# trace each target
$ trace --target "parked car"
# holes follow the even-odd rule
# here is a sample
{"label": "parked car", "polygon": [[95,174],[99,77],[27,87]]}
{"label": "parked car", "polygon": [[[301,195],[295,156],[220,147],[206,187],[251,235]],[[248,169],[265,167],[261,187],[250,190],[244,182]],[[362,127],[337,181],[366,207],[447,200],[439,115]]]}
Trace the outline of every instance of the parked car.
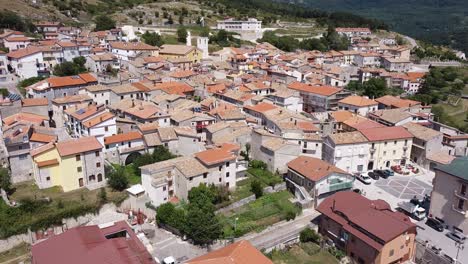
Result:
{"label": "parked car", "polygon": [[426,222],[426,226],[427,225],[432,228],[440,232],[442,232],[444,229],[444,227],[442,223],[436,219],[432,218],[428,218]]}
{"label": "parked car", "polygon": [[362,182],[367,185],[371,184],[372,181],[368,174],[364,172],[365,173],[361,173],[356,176],[356,178]]}
{"label": "parked car", "polygon": [[466,239],[466,236],[462,233],[457,231],[453,231],[448,233],[447,232],[446,236],[459,243],[464,243]]}
{"label": "parked car", "polygon": [[380,177],[385,179],[389,177],[388,176],[383,170],[374,170],[373,172],[379,176]]}
{"label": "parked car", "polygon": [[373,172],[368,172],[368,176],[373,179],[375,180],[379,180],[380,176],[379,178],[379,175]]}
{"label": "parked car", "polygon": [[382,171],[389,176],[394,176],[394,172],[393,171],[389,169],[386,169]]}

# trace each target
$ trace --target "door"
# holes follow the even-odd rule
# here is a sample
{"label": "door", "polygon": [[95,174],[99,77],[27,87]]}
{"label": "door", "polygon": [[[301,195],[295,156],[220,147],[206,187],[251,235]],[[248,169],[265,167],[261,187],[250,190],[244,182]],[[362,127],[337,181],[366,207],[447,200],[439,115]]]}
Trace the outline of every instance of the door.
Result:
{"label": "door", "polygon": [[79,187],[83,187],[84,183],[83,182],[83,178],[79,178]]}

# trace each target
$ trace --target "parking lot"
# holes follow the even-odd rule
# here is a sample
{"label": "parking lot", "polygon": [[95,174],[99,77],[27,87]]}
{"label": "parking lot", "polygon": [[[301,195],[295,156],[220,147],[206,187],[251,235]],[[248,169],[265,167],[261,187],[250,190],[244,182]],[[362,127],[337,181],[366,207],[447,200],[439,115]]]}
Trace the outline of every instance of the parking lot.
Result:
{"label": "parking lot", "polygon": [[408,201],[416,195],[421,200],[425,194],[430,195],[432,188],[432,180],[434,176],[434,173],[429,171],[424,171],[417,175],[411,175],[405,176],[396,174],[385,179],[381,178],[378,180],[372,180],[371,185],[366,185],[357,179],[354,184],[354,188],[360,189],[363,195],[370,199],[381,199],[386,201],[394,208],[398,207],[398,203],[404,201]]}

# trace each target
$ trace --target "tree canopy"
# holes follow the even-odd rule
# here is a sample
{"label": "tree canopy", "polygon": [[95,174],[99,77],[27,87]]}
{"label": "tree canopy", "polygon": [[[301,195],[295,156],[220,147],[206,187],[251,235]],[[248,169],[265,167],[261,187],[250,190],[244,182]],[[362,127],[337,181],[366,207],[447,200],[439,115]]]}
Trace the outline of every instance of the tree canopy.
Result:
{"label": "tree canopy", "polygon": [[155,32],[151,32],[146,31],[145,33],[141,35],[141,39],[142,39],[144,43],[154,46],[158,46],[158,47],[164,44],[164,42],[161,36]]}
{"label": "tree canopy", "polygon": [[94,21],[96,24],[95,31],[99,31],[108,30],[112,29],[116,27],[116,22],[110,17],[104,14],[97,16]]}
{"label": "tree canopy", "polygon": [[185,44],[188,34],[187,29],[184,27],[179,27],[177,30],[177,38],[179,42],[184,42]]}
{"label": "tree canopy", "polygon": [[54,69],[53,70],[53,74],[57,76],[68,76],[75,75],[86,72],[87,70],[85,66],[86,60],[84,57],[80,56],[80,57],[73,58],[73,60],[71,61],[67,61],[60,64],[55,65]]}
{"label": "tree canopy", "polygon": [[112,170],[107,174],[108,178],[108,182],[109,186],[115,190],[121,191],[125,190],[128,186],[129,182],[128,179],[128,175],[125,169],[125,167],[121,166],[117,167]]}

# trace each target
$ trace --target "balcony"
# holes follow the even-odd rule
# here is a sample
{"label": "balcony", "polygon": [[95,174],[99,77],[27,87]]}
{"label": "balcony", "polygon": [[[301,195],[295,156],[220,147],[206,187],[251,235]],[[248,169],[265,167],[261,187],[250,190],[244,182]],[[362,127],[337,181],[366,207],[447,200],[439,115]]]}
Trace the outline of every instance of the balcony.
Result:
{"label": "balcony", "polygon": [[465,194],[461,194],[458,190],[454,190],[454,193],[456,197],[461,199],[468,200],[468,196]]}
{"label": "balcony", "polygon": [[373,154],[376,152],[376,148],[374,147],[375,148],[370,148],[370,153]]}
{"label": "balcony", "polygon": [[460,209],[454,205],[452,205],[452,209],[456,212],[465,216],[466,219],[468,217],[468,213],[467,215],[465,210],[462,210]]}

